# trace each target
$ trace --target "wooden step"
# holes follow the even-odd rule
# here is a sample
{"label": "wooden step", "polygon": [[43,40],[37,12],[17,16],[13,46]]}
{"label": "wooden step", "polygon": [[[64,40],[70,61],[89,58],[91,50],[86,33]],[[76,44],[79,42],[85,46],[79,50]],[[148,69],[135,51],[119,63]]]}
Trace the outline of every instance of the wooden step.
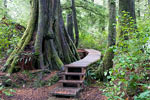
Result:
{"label": "wooden step", "polygon": [[76,73],[72,72],[63,72],[59,74],[64,75],[85,75],[87,73],[83,72],[85,73],[78,73],[74,72]]}
{"label": "wooden step", "polygon": [[[85,57],[82,59],[78,61],[76,61],[70,64],[64,65],[64,72],[60,73],[60,76],[61,74],[63,79],[59,81],[59,82],[61,86],[56,88],[52,91],[52,95],[57,96],[72,96],[76,97],[79,93],[84,87],[84,82],[86,70],[87,67],[92,64],[98,61],[99,59],[100,61],[101,53],[99,51],[91,49],[84,49],[84,52],[86,52],[86,57]],[[81,53],[83,51],[82,49]]]}
{"label": "wooden step", "polygon": [[66,67],[65,70],[65,72],[70,73],[85,73],[86,72],[86,68],[74,67]]}
{"label": "wooden step", "polygon": [[74,83],[78,84],[79,82],[81,84],[85,81],[81,80],[60,80],[59,83],[71,83],[76,84]]}
{"label": "wooden step", "polygon": [[57,87],[50,93],[54,96],[63,96],[76,97],[80,94],[78,93],[83,89],[79,88],[71,88],[61,87]]}

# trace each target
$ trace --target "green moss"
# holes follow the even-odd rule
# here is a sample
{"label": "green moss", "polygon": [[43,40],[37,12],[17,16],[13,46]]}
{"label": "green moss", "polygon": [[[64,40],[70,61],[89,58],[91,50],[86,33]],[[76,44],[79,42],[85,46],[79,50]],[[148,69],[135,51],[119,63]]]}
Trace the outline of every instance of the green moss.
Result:
{"label": "green moss", "polygon": [[11,54],[7,60],[5,66],[4,71],[8,70],[9,73],[12,73],[13,69],[14,70],[16,63],[15,63],[17,59],[17,55],[18,55],[23,51],[26,46],[30,41],[35,28],[36,19],[37,15],[37,0],[34,1],[36,2],[32,3],[31,17],[26,30],[24,33],[24,34],[21,39],[17,46]]}

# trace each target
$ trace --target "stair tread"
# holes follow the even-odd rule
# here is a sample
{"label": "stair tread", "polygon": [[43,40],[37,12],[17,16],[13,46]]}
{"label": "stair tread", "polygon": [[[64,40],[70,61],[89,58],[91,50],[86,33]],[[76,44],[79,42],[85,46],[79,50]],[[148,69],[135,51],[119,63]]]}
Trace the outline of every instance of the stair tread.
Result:
{"label": "stair tread", "polygon": [[63,83],[83,83],[85,81],[81,80],[61,80],[58,82]]}
{"label": "stair tread", "polygon": [[57,96],[76,96],[81,90],[81,88],[72,88],[60,87],[56,87],[51,93],[52,95]]}
{"label": "stair tread", "polygon": [[[68,79],[77,79],[73,77],[76,77],[74,76],[70,76],[73,75],[85,75],[86,73],[86,67],[87,67],[92,64],[99,60],[100,60],[101,54],[99,51],[92,49],[84,49],[84,51],[82,50],[79,51],[84,52],[86,52],[87,53],[85,57],[82,59],[78,61],[72,62],[74,63],[64,65],[65,70],[63,70],[67,72],[64,72],[60,73],[63,77],[65,79],[65,78]],[[58,96],[74,96],[74,97],[78,95],[79,93],[83,88],[82,88],[84,84],[83,85],[84,80],[84,76],[82,79],[83,80],[63,80],[59,80],[59,84],[60,82],[61,84],[62,85],[55,88],[54,89],[51,93],[53,94],[51,95]],[[81,78],[81,76],[76,76],[79,77]],[[69,76],[64,76],[67,75]],[[77,84],[77,88],[76,86]]]}
{"label": "stair tread", "polygon": [[63,72],[60,74],[67,75],[85,75],[87,73],[83,72],[85,73],[73,72]]}

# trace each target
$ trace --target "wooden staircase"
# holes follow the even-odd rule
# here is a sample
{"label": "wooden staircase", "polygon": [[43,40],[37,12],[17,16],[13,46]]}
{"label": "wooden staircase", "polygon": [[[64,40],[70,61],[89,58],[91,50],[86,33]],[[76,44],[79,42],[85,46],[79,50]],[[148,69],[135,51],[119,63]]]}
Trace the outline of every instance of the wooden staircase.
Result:
{"label": "wooden staircase", "polygon": [[86,70],[87,67],[100,59],[101,53],[99,51],[91,49],[84,49],[87,54],[87,56],[80,60],[64,66],[65,69],[64,72],[61,72],[62,78],[59,82],[61,84],[60,86],[55,88],[51,93],[53,96],[69,96],[76,97],[78,96],[80,91],[84,88],[84,82],[85,78]]}

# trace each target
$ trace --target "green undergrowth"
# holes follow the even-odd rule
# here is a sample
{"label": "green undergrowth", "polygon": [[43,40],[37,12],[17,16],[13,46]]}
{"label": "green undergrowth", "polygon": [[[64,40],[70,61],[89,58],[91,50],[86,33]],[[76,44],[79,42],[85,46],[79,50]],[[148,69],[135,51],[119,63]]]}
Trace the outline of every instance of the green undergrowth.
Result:
{"label": "green undergrowth", "polygon": [[3,86],[4,88],[6,87],[7,89],[20,88],[37,88],[45,86],[50,86],[56,83],[57,81],[58,83],[59,78],[57,74],[51,75],[52,74],[51,72],[47,70],[43,70],[43,71],[41,70],[33,72],[27,71],[25,69],[25,71],[17,73],[18,74],[13,74],[10,76],[4,76],[0,77],[0,86]]}
{"label": "green undergrowth", "polygon": [[28,82],[27,85],[31,86],[29,85],[30,83],[32,87],[39,88],[37,87],[50,86],[56,83],[57,81],[58,83],[59,78],[57,74],[54,75],[48,79],[45,80],[44,78],[49,76],[51,73],[50,71],[46,70],[45,71],[35,72],[37,73],[32,73],[28,71],[24,71],[23,74],[28,76],[29,78],[29,80],[33,80],[33,82]]}
{"label": "green undergrowth", "polygon": [[[150,19],[147,19],[147,21],[139,20],[138,23],[138,29],[133,28],[135,27],[133,22],[132,21],[134,20],[132,20],[126,25],[121,28],[128,33],[123,36],[127,36],[130,38],[127,40],[125,40],[121,37],[120,36],[117,42],[117,45],[113,47],[113,50],[115,54],[115,56],[113,60],[114,62],[114,67],[108,71],[107,71],[103,74],[107,75],[108,72],[109,74],[109,76],[107,76],[108,80],[111,80],[105,84],[106,88],[104,89],[103,90],[104,94],[108,97],[108,100],[125,100],[130,98],[134,98],[134,100],[149,100],[150,98],[150,63],[149,65],[150,59],[150,35],[149,30],[150,32],[150,25],[149,23]],[[124,16],[128,16],[126,13]],[[128,17],[123,17],[126,18]]]}
{"label": "green undergrowth", "polygon": [[95,63],[90,65],[90,66],[87,67],[86,71],[85,84],[85,85],[90,86],[97,83],[98,82],[97,78],[98,80],[96,73],[96,69],[97,71],[99,64],[100,66],[100,61],[99,61],[95,62]]}
{"label": "green undergrowth", "polygon": [[3,57],[5,57],[9,55],[12,51],[20,39],[20,38],[22,35],[25,29],[24,28],[24,27],[16,23],[11,20],[5,19],[4,19],[0,21],[0,50],[1,50],[0,54],[0,58]]}
{"label": "green undergrowth", "polygon": [[103,33],[81,33],[80,36],[79,44],[79,48],[83,48],[94,49],[98,50],[102,52],[102,55],[105,51],[105,50],[107,43],[107,35],[104,31]]}
{"label": "green undergrowth", "polygon": [[11,79],[6,76],[4,77],[1,76],[0,79],[0,100],[3,100],[3,98],[2,98],[4,95],[9,97],[14,95],[12,94],[16,92],[13,88],[8,87],[14,85],[15,84],[11,83]]}

